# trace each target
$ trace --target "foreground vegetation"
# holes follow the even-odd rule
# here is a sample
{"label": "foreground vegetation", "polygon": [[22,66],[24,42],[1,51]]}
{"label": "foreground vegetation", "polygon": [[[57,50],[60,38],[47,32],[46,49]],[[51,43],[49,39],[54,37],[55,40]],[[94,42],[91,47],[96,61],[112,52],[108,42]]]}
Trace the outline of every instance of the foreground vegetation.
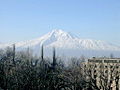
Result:
{"label": "foreground vegetation", "polygon": [[[6,50],[1,50],[0,53],[0,90],[100,90],[96,83],[96,78],[91,76],[89,73],[91,69],[89,67],[89,69],[83,66],[84,61],[84,57],[82,57],[79,59],[75,58],[71,58],[70,62],[68,66],[65,66],[61,59],[60,58],[56,58],[55,51],[55,49],[53,49],[53,56],[52,60],[44,58],[43,48],[42,46],[41,52],[41,56],[42,57],[38,58],[32,55],[29,49],[27,51],[21,52],[15,52],[15,46],[12,47],[14,48],[9,48]],[[89,80],[85,78],[88,76],[90,77]],[[107,85],[103,86],[106,87],[106,86]],[[107,90],[107,88],[105,89]]]}

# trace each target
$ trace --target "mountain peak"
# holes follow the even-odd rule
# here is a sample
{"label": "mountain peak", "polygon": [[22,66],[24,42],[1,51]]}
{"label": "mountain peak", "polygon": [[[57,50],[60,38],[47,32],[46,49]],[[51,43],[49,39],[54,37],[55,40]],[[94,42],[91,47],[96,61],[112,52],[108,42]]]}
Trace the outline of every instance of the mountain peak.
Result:
{"label": "mountain peak", "polygon": [[51,33],[65,33],[65,31],[61,29],[55,29],[51,31],[53,32]]}
{"label": "mountain peak", "polygon": [[[73,54],[71,55],[76,55],[76,54],[78,51],[78,55],[83,54],[87,55],[87,53],[92,55],[94,56],[98,51],[98,55],[103,55],[107,55],[112,52],[115,53],[119,52],[118,55],[120,52],[120,47],[115,45],[110,44],[102,41],[89,39],[82,39],[71,34],[64,31],[60,29],[57,29],[53,30],[47,34],[45,34],[45,35],[41,37],[36,39],[23,42],[20,42],[16,43],[16,47],[19,49],[21,49],[28,48],[28,47],[34,51],[34,52],[38,53],[40,49],[40,46],[43,45],[47,48],[47,50],[52,48],[50,47],[54,47],[58,49],[58,50],[62,50],[61,49],[66,52],[71,53],[67,50],[72,50]],[[10,44],[0,44],[0,49],[3,48],[7,48],[5,47],[12,45]],[[105,53],[103,54],[103,52],[107,52]],[[75,50],[76,52],[74,52]],[[91,53],[92,52],[94,53]]]}
{"label": "mountain peak", "polygon": [[51,31],[50,34],[54,35],[58,35],[67,34],[69,34],[61,29],[55,29]]}
{"label": "mountain peak", "polygon": [[50,37],[61,38],[65,39],[69,38],[73,38],[74,37],[70,34],[66,32],[61,29],[53,29],[55,30],[51,30],[53,31],[49,33]]}

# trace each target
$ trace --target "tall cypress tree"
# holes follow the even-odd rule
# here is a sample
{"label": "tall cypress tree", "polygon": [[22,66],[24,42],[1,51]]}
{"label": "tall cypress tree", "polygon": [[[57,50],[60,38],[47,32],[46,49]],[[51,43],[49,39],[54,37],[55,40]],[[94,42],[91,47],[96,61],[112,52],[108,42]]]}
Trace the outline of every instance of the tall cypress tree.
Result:
{"label": "tall cypress tree", "polygon": [[53,70],[55,70],[56,66],[56,52],[54,47],[53,50],[53,62],[52,67],[53,65]]}
{"label": "tall cypress tree", "polygon": [[44,56],[43,45],[42,44],[41,51],[41,58],[43,62]]}
{"label": "tall cypress tree", "polygon": [[13,63],[15,66],[15,44],[13,44]]}

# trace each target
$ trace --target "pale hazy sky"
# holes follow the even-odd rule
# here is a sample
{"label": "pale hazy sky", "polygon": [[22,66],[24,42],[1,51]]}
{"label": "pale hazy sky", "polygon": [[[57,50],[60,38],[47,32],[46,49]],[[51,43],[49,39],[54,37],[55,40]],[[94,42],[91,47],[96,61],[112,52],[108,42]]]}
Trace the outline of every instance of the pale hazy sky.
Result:
{"label": "pale hazy sky", "polygon": [[51,31],[53,29],[62,29],[68,32],[78,35],[82,38],[89,38],[93,39],[102,40],[110,42],[117,44],[120,44],[120,0],[0,0],[0,42],[10,42],[23,41],[33,39],[39,37],[44,34]]}

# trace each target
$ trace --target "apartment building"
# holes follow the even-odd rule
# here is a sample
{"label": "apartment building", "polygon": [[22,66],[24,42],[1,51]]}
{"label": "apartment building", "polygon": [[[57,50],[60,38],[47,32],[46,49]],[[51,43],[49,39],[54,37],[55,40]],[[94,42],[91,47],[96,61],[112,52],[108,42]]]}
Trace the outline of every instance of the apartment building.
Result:
{"label": "apartment building", "polygon": [[88,59],[87,65],[86,65],[89,70],[91,74],[91,77],[95,79],[98,86],[101,90],[120,90],[120,58],[98,58],[92,57],[94,58]]}

